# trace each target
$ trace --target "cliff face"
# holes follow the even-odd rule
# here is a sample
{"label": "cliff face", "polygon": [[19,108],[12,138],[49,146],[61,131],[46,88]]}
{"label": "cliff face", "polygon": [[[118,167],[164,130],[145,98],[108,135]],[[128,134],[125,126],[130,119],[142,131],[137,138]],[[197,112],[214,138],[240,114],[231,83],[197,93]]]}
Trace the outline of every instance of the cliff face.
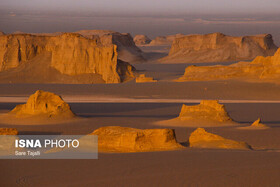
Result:
{"label": "cliff face", "polygon": [[142,52],[135,44],[133,40],[133,39],[129,33],[121,33],[112,31],[104,30],[83,30],[75,32],[82,35],[87,38],[94,39],[103,44],[103,45],[107,45],[114,44],[117,46],[118,58],[118,59],[131,63],[137,63],[145,61],[145,59],[142,54]]}
{"label": "cliff face", "polygon": [[181,37],[175,39],[173,43],[168,56],[161,59],[160,61],[169,63],[170,62],[184,63],[191,62],[220,62],[231,61],[246,60],[250,60],[260,55],[265,56],[273,55],[277,49],[274,43],[271,35],[261,35],[251,36],[237,37],[227,36],[221,33],[212,33],[214,34],[198,35],[189,35]]}
{"label": "cliff face", "polygon": [[190,66],[185,69],[185,73],[182,77],[177,80],[180,81],[193,81],[191,80],[198,81],[216,80],[235,79],[240,79],[256,81],[271,81],[275,82],[275,81],[279,82],[280,78],[280,49],[278,49],[274,56],[263,57],[261,56],[257,57],[251,62],[241,62],[237,63],[227,66],[199,66],[201,67],[194,66]]}
{"label": "cliff face", "polygon": [[106,83],[118,83],[125,79],[133,77],[133,67],[127,63],[118,60],[117,45],[109,44],[105,45],[94,39],[88,39],[78,34],[70,33],[64,33],[66,34],[55,36],[38,36],[27,34],[5,35],[0,37],[0,71],[3,71],[15,68],[24,63],[27,67],[28,62],[41,54],[51,53],[50,66],[62,74],[71,76],[89,74],[99,74]]}

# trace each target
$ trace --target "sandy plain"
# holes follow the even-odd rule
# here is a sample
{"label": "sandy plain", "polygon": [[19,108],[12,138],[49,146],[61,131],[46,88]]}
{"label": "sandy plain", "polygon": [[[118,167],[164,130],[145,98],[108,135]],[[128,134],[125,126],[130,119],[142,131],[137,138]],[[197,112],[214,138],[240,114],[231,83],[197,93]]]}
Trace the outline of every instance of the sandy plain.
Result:
{"label": "sandy plain", "polygon": [[[206,127],[206,131],[237,141],[244,141],[251,145],[254,150],[245,151],[237,150],[224,150],[187,148],[183,150],[156,152],[132,153],[113,153],[108,154],[100,153],[98,160],[0,160],[1,173],[0,178],[0,186],[280,186],[280,142],[279,138],[280,128],[280,85],[269,83],[240,82],[236,80],[184,82],[180,83],[171,81],[184,74],[185,67],[191,64],[166,64],[148,63],[135,65],[136,69],[141,73],[154,77],[159,82],[151,83],[135,83],[135,81],[119,84],[0,84],[0,114],[4,114],[12,109],[18,104],[26,102],[27,98],[38,89],[53,92],[62,96],[72,109],[82,120],[53,125],[15,125],[0,123],[0,127],[10,127],[17,128],[20,134],[87,134],[100,127],[112,125],[144,129],[165,128],[153,124],[158,121],[171,119],[177,117],[183,104],[193,105],[199,103],[203,99],[217,99],[224,104],[231,118],[243,126],[249,125],[260,117],[263,123],[272,128],[261,130],[241,130],[234,126],[224,127]],[[175,131],[177,139],[182,145],[186,145],[189,135],[196,129],[185,127],[173,127]]]}

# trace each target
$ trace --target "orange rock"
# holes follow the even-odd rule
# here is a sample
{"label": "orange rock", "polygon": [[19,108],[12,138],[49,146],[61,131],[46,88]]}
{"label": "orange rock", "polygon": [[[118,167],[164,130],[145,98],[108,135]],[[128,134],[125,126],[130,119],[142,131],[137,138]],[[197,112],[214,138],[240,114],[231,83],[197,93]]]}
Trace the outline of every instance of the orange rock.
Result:
{"label": "orange rock", "polygon": [[236,79],[241,80],[264,81],[279,81],[280,77],[280,49],[278,49],[274,55],[275,56],[261,57],[262,56],[257,57],[251,62],[241,62],[237,63],[227,66],[188,66],[185,70],[185,74],[176,81],[200,81],[217,80]]}
{"label": "orange rock", "polygon": [[190,63],[201,62],[220,62],[231,61],[246,60],[250,60],[258,56],[268,56],[274,54],[278,47],[274,43],[271,35],[267,34],[262,35],[250,36],[234,37],[225,35],[221,33],[211,33],[213,34],[199,35],[189,35],[178,37],[173,42],[168,56],[161,59],[160,62],[173,63],[185,63],[192,62]]}
{"label": "orange rock", "polygon": [[71,110],[69,105],[59,96],[49,92],[46,92],[39,90],[36,93],[30,96],[26,104],[18,105],[10,112],[11,115],[15,115],[18,118],[22,118],[35,116],[39,116],[51,118],[71,118],[75,116],[75,115]]}
{"label": "orange rock", "polygon": [[146,60],[143,56],[143,52],[136,46],[133,40],[133,39],[129,33],[121,33],[113,31],[103,30],[83,30],[75,32],[82,35],[87,38],[96,40],[103,44],[104,45],[111,45],[113,44],[117,46],[118,58],[120,60],[131,63],[140,63],[145,61]]}
{"label": "orange rock", "polygon": [[259,130],[271,128],[266,125],[261,123],[261,119],[259,117],[256,121],[251,124],[251,126],[241,127],[239,127],[239,129],[243,129],[254,130]]}
{"label": "orange rock", "polygon": [[17,67],[24,62],[26,64],[37,56],[49,53],[51,53],[51,58],[47,59],[50,63],[49,66],[64,75],[75,76],[93,74],[101,75],[103,80],[107,83],[119,83],[127,79],[134,78],[133,71],[134,68],[129,64],[117,59],[118,57],[117,46],[113,44],[102,44],[98,40],[86,38],[79,34],[73,33],[65,33],[65,34],[54,36],[23,34],[16,34],[0,36],[0,72],[3,71],[12,69]]}
{"label": "orange rock", "polygon": [[152,82],[157,82],[157,80],[154,80],[153,77],[146,77],[145,74],[141,74],[137,77],[136,78],[136,83]]}
{"label": "orange rock", "polygon": [[182,146],[177,143],[174,130],[168,129],[148,129],[144,130],[132,128],[115,126],[108,126],[106,127],[102,127],[96,130],[90,134],[98,135],[98,150],[106,152],[137,152],[158,151],[173,150],[182,148]]}
{"label": "orange rock", "polygon": [[224,149],[251,149],[250,145],[244,142],[240,142],[228,139],[226,139],[220,136],[210,133],[206,132],[205,129],[201,128],[197,128],[194,132],[192,132],[189,138],[189,145],[190,147],[199,148],[205,148]]}
{"label": "orange rock", "polygon": [[0,128],[0,135],[18,135],[18,132],[16,128]]}
{"label": "orange rock", "polygon": [[217,100],[202,100],[200,104],[199,105],[189,106],[183,104],[181,111],[178,118],[183,121],[186,120],[198,120],[198,119],[215,121],[222,122],[232,121],[225,109],[224,105],[220,104],[219,103]]}

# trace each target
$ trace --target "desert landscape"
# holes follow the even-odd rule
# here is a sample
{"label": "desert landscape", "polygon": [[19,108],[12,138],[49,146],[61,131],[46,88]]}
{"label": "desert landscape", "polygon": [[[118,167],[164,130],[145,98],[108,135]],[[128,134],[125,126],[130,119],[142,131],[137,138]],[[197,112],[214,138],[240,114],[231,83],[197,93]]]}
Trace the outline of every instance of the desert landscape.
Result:
{"label": "desert landscape", "polygon": [[[110,1],[120,12],[110,9],[100,13],[77,13],[80,6],[71,1],[65,6],[70,9],[45,13],[45,7],[38,13],[25,10],[7,11],[12,3],[2,4],[7,8],[0,13],[0,165],[1,169],[0,186],[144,186],[245,186],[276,187],[280,186],[280,51],[280,39],[276,31],[280,22],[274,17],[255,17],[236,14],[240,7],[236,4],[236,11],[233,15],[221,13],[222,18],[214,14],[199,14],[195,7],[204,8],[192,1],[196,13],[190,15],[169,13],[163,17],[164,9],[157,13],[153,8],[151,14],[138,12],[140,4],[148,8],[146,0],[140,2],[139,7],[124,15],[124,8]],[[79,135],[81,143],[86,142],[86,136],[98,136],[98,158],[56,159],[8,159],[1,154],[10,151],[11,145],[7,143],[9,138],[17,139],[27,135],[41,135],[48,136]],[[178,2],[169,6],[179,10]],[[65,150],[51,149],[51,151],[58,152]],[[165,0],[159,7],[169,3]],[[100,1],[98,5],[108,5]]]}

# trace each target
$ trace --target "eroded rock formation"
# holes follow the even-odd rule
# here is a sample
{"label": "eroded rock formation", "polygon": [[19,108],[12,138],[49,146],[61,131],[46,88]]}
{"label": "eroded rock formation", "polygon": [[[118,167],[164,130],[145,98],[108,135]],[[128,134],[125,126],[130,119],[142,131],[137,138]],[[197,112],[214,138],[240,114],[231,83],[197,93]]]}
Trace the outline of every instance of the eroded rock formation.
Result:
{"label": "eroded rock formation", "polygon": [[139,152],[156,151],[173,150],[182,148],[180,144],[177,143],[174,130],[168,129],[148,129],[144,130],[132,128],[115,126],[108,126],[106,127],[102,127],[96,130],[90,134],[98,135],[98,150],[106,152]]}
{"label": "eroded rock formation", "polygon": [[199,120],[197,119],[205,120],[209,120],[213,121],[224,122],[231,121],[231,119],[225,109],[224,105],[220,104],[219,103],[217,100],[202,100],[200,104],[199,105],[189,106],[183,104],[181,111],[178,118],[183,121],[188,120]]}
{"label": "eroded rock formation", "polygon": [[206,130],[202,128],[198,128],[193,132],[192,132],[189,138],[189,145],[190,147],[199,148],[205,148],[224,149],[251,149],[251,146],[249,145],[245,142],[240,142],[228,139],[226,139],[222,137],[205,131]]}
{"label": "eroded rock formation", "polygon": [[185,70],[184,75],[177,80],[180,81],[199,81],[216,80],[235,79],[249,81],[280,81],[280,50],[279,48],[273,56],[263,57],[261,56],[257,57],[251,62],[241,62],[237,63],[227,66],[218,66],[220,65],[214,66],[188,66]]}
{"label": "eroded rock formation", "polygon": [[16,128],[0,128],[0,135],[18,135],[18,132]]}
{"label": "eroded rock formation", "polygon": [[232,126],[239,125],[239,124],[233,121],[229,116],[226,110],[224,105],[220,104],[217,100],[202,100],[199,105],[194,105],[188,106],[184,104],[182,106],[181,111],[178,117],[168,120],[159,121],[154,124],[156,124],[162,126],[172,126],[193,127],[211,127]]}
{"label": "eroded rock formation", "polygon": [[[43,36],[27,34],[4,35],[0,37],[0,80],[20,72],[33,70],[29,66],[28,68],[29,63],[38,56],[37,60],[44,59],[47,63],[44,62],[44,69],[53,68],[49,71],[57,71],[62,75],[71,76],[77,76],[100,75],[106,83],[119,83],[127,79],[133,78],[133,67],[127,63],[117,59],[118,57],[117,46],[113,44],[107,44],[105,45],[93,39],[89,39],[84,37],[79,34],[71,33],[67,33],[57,36]],[[62,83],[64,82],[64,78],[58,77],[56,81]],[[30,76],[37,72],[29,72]],[[49,72],[50,76],[55,73]],[[1,71],[8,71],[1,74]],[[87,80],[88,83],[91,83],[91,80]],[[23,79],[26,77],[21,77],[18,79]],[[28,77],[28,73],[24,76]],[[49,80],[45,80],[45,84]],[[41,76],[45,76],[42,73]]]}
{"label": "eroded rock formation", "polygon": [[266,129],[270,128],[270,127],[266,125],[261,123],[261,119],[259,118],[250,125],[252,126],[242,127],[238,128],[240,129],[257,130]]}
{"label": "eroded rock formation", "polygon": [[171,45],[176,38],[179,38],[185,35],[181,34],[176,34],[176,35],[160,36],[157,37],[150,42],[150,45]]}
{"label": "eroded rock formation", "polygon": [[104,45],[111,45],[113,44],[117,46],[118,58],[119,59],[126,62],[133,63],[140,63],[145,61],[145,58],[143,57],[143,53],[135,44],[133,40],[133,39],[129,33],[121,33],[112,31],[104,30],[83,30],[75,32],[82,35],[87,38],[96,40]]}
{"label": "eroded rock formation", "polygon": [[5,33],[1,31],[0,32],[0,36],[3,35],[5,35]]}
{"label": "eroded rock formation", "polygon": [[198,35],[189,35],[178,37],[173,42],[168,56],[160,59],[161,62],[170,63],[185,63],[208,62],[223,62],[230,61],[251,60],[258,56],[266,56],[273,55],[277,49],[277,47],[274,43],[271,34],[266,34],[262,35],[238,37],[228,36],[221,33],[212,33],[214,34]]}
{"label": "eroded rock formation", "polygon": [[146,77],[145,74],[141,74],[137,77],[136,78],[136,83],[140,83],[151,82],[157,82],[157,80],[154,80],[153,77]]}
{"label": "eroded rock formation", "polygon": [[135,41],[133,42],[137,45],[146,45],[150,43],[151,41],[152,40],[145,35],[136,35],[133,40]]}
{"label": "eroded rock formation", "polygon": [[54,94],[54,93],[39,90],[34,93],[34,94],[30,96],[26,104],[17,105],[9,114],[13,115],[17,118],[23,118],[37,116],[41,117],[39,116],[50,118],[63,118],[61,119],[73,118],[75,115],[71,110],[69,105],[65,102],[63,100],[60,96]]}

